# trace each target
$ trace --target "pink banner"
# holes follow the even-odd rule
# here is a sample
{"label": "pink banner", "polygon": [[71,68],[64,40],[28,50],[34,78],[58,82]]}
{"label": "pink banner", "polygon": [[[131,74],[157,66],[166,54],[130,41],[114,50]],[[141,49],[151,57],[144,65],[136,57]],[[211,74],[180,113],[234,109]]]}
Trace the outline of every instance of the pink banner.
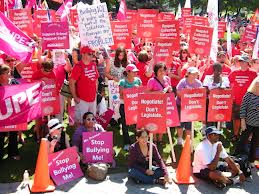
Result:
{"label": "pink banner", "polygon": [[0,132],[4,132],[15,131],[26,131],[28,127],[27,128],[27,123],[21,123],[23,124],[12,125],[1,127],[0,128]]}
{"label": "pink banner", "polygon": [[42,44],[42,48],[43,50],[48,49],[52,50],[53,49],[69,49],[69,30],[68,23],[66,22],[53,22],[51,23],[42,23],[41,26],[41,34],[43,42]]}
{"label": "pink banner", "polygon": [[8,55],[9,55],[19,60],[26,62],[30,61],[33,52],[32,45],[34,42],[30,37],[25,34],[8,19],[5,16],[1,11],[0,14],[0,45],[1,45],[0,49]]}
{"label": "pink banner", "polygon": [[110,109],[108,109],[104,114],[100,115],[96,115],[97,124],[98,122],[101,126],[102,125],[103,128],[106,129],[113,115],[114,111]]}
{"label": "pink banner", "polygon": [[75,147],[72,147],[49,155],[48,159],[49,163],[49,165],[48,163],[50,175],[54,181],[56,185],[61,185],[81,177],[83,176],[83,173],[80,167],[78,160],[78,155]]}
{"label": "pink banner", "polygon": [[0,122],[0,126],[14,125],[28,122],[34,119],[41,117],[41,91],[42,87],[41,86],[41,82],[36,82],[34,83],[5,86],[0,87]]}
{"label": "pink banner", "polygon": [[175,97],[173,93],[169,93],[171,94],[166,94],[167,96],[167,108],[166,106],[167,114],[167,119],[166,123],[167,127],[173,127],[178,126],[180,125],[178,112],[176,104]]}
{"label": "pink banner", "polygon": [[108,163],[112,163],[113,159],[113,133],[111,132],[84,132],[83,135],[83,155],[84,155],[86,159],[85,163],[96,163],[101,162]]}
{"label": "pink banner", "polygon": [[64,2],[56,12],[56,15],[60,16],[60,21],[64,22],[66,21],[67,23],[67,18],[69,13],[69,9],[73,6],[72,5],[73,0],[66,0],[65,3]]}

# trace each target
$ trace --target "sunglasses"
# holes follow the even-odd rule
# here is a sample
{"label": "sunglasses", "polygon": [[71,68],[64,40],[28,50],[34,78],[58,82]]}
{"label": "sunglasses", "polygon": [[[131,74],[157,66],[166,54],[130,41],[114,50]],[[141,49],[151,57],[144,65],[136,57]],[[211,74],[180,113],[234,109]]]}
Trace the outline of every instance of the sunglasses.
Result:
{"label": "sunglasses", "polygon": [[12,62],[16,61],[12,59],[8,59],[4,61],[10,63],[8,62]]}
{"label": "sunglasses", "polygon": [[93,121],[93,122],[97,120],[94,118],[88,118],[85,120],[89,121]]}
{"label": "sunglasses", "polygon": [[54,69],[44,69],[45,72],[50,72]]}

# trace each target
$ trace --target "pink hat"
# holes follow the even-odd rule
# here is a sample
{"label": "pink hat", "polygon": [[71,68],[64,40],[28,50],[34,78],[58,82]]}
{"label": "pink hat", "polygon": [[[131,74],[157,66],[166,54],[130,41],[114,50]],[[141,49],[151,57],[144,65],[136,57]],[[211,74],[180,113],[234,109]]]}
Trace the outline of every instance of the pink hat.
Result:
{"label": "pink hat", "polygon": [[128,66],[127,64],[126,71],[138,72],[140,70],[138,69],[137,68],[134,64],[129,64]]}

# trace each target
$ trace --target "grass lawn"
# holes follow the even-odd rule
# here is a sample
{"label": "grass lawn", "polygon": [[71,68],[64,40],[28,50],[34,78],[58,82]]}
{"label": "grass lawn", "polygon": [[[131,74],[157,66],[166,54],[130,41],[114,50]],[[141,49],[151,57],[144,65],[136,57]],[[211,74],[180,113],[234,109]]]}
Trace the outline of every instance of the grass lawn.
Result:
{"label": "grass lawn", "polygon": [[[10,159],[5,155],[4,159],[1,163],[0,183],[4,183],[22,181],[23,177],[24,170],[28,170],[29,174],[33,176],[35,168],[39,146],[35,141],[33,136],[33,132],[32,128],[34,123],[31,123],[28,130],[23,133],[26,143],[23,145],[19,143],[19,151],[21,155],[22,159],[21,161],[15,161]],[[110,169],[110,173],[122,172],[126,172],[127,168],[127,157],[128,153],[123,150],[123,143],[121,131],[118,125],[112,128],[108,128],[108,131],[113,131],[114,137],[114,149],[116,153],[115,159],[117,163],[116,168]],[[170,151],[170,147],[167,135],[164,135],[163,138],[165,145],[161,148],[159,150],[163,158],[167,163],[171,163]],[[201,123],[196,121],[195,126],[195,131],[194,146],[196,147],[198,143],[202,140],[202,136],[199,130],[201,127]],[[231,132],[224,130],[224,137],[222,140],[224,146],[228,151],[232,151],[233,145],[227,140],[231,136]],[[179,160],[182,147],[177,145],[176,146],[176,133],[175,129],[171,129],[171,130],[177,161]],[[134,132],[134,128],[131,127],[130,132],[130,136],[133,143],[135,139]],[[74,128],[70,127],[67,127],[67,132],[71,138]]]}

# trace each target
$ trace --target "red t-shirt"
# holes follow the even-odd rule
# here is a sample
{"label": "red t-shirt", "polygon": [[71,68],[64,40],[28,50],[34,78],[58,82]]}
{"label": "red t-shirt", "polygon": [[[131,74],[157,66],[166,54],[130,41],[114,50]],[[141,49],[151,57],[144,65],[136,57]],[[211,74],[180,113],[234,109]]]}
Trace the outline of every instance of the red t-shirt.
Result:
{"label": "red t-shirt", "polygon": [[[174,59],[170,65],[170,71],[173,75],[177,75],[178,77],[178,69],[181,68],[182,65],[180,60]],[[171,85],[172,87],[176,87],[180,80],[174,79],[176,78],[171,78]]]}
{"label": "red t-shirt", "polygon": [[247,91],[248,88],[253,80],[257,77],[257,73],[249,69],[245,71],[238,70],[234,70],[229,76],[229,79],[231,86],[233,90],[233,94],[234,102],[239,105],[241,105],[243,97]]}
{"label": "red t-shirt", "polygon": [[[224,64],[222,67],[222,75],[225,76],[229,76],[231,72],[231,68]],[[203,81],[204,80],[206,75],[212,75],[213,73],[213,65],[210,65],[207,70],[206,69],[201,79],[202,83]]]}
{"label": "red t-shirt", "polygon": [[76,92],[78,97],[83,100],[87,102],[93,102],[96,98],[97,87],[96,80],[97,80],[99,76],[97,68],[95,63],[90,62],[88,65],[85,65],[82,61],[78,61],[80,62],[74,66],[71,73],[70,78],[76,80]]}
{"label": "red t-shirt", "polygon": [[48,73],[43,73],[43,71],[44,70],[40,69],[38,70],[32,74],[32,80],[41,80],[42,78],[55,79],[56,79],[56,77],[53,71]]}
{"label": "red t-shirt", "polygon": [[54,67],[54,71],[56,78],[57,89],[59,92],[64,82],[64,80],[66,77],[66,72],[64,68],[65,64],[59,64],[61,65],[57,65]]}
{"label": "red t-shirt", "polygon": [[142,85],[145,86],[147,85],[148,81],[150,78],[145,75],[145,73],[146,73],[148,69],[148,65],[146,63],[140,62],[136,64],[136,66],[139,70],[138,75],[142,82]]}

